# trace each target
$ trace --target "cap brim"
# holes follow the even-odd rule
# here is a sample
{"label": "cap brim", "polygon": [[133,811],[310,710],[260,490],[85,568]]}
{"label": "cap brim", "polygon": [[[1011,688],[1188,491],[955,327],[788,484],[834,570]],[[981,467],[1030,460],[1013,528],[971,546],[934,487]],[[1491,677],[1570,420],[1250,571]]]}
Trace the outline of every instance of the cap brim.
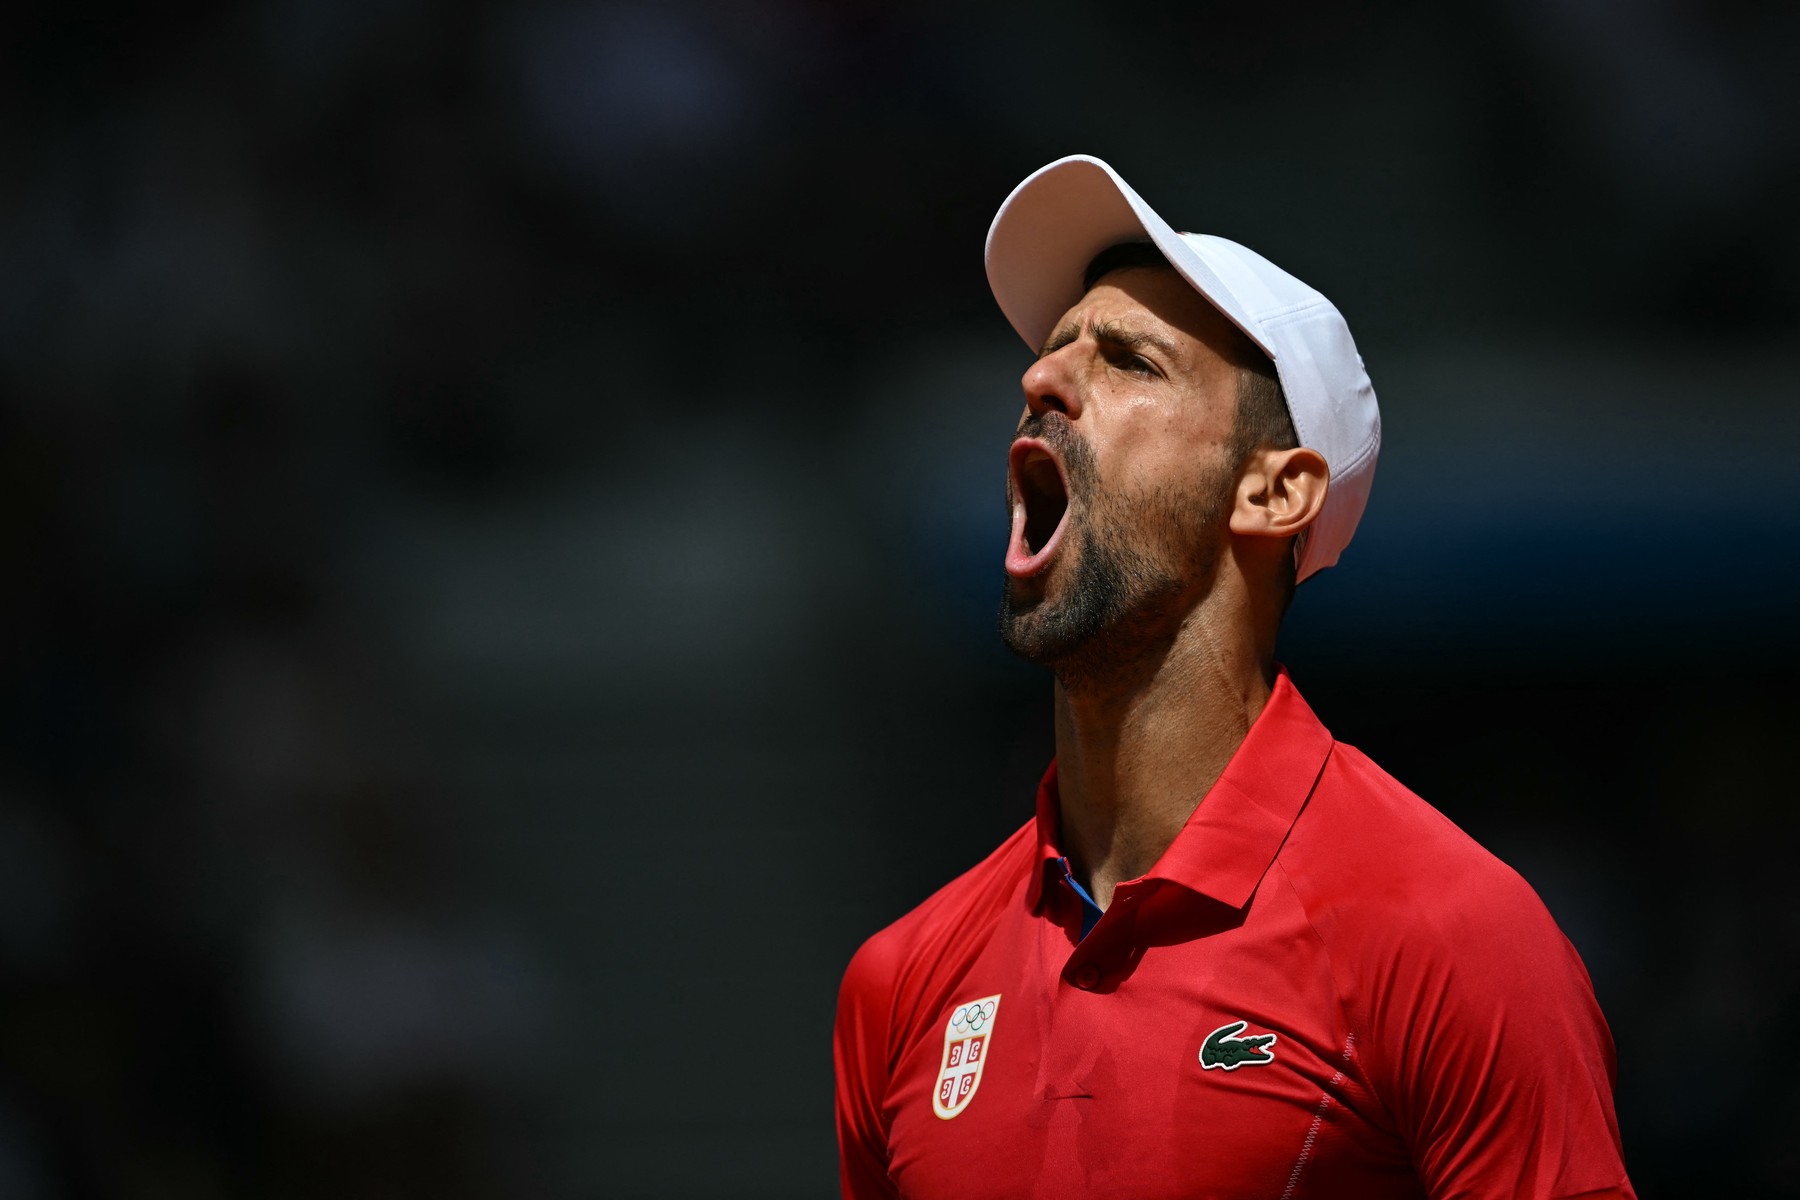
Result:
{"label": "cap brim", "polygon": [[1081,298],[1084,271],[1098,253],[1120,243],[1149,239],[1182,276],[1270,356],[1275,356],[1253,319],[1201,257],[1102,160],[1076,154],[1050,163],[1023,180],[1002,205],[990,228],[986,246],[986,267],[991,289],[1002,312],[1033,351],[1041,349],[1064,314]]}

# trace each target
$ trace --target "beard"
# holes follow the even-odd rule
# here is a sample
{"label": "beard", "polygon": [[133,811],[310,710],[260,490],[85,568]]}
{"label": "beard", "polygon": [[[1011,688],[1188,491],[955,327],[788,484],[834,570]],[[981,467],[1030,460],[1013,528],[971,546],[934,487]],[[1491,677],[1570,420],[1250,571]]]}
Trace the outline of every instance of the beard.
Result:
{"label": "beard", "polygon": [[999,614],[999,631],[1006,647],[1023,658],[1051,667],[1066,689],[1112,675],[1166,646],[1179,628],[1190,596],[1211,578],[1223,540],[1220,528],[1236,477],[1220,463],[1199,471],[1183,485],[1108,492],[1101,485],[1092,448],[1071,432],[1066,418],[1054,412],[1027,419],[1019,435],[1041,437],[1062,459],[1068,483],[1068,523],[1059,557],[1067,578],[1059,596],[1023,597],[1021,582],[1006,576]]}

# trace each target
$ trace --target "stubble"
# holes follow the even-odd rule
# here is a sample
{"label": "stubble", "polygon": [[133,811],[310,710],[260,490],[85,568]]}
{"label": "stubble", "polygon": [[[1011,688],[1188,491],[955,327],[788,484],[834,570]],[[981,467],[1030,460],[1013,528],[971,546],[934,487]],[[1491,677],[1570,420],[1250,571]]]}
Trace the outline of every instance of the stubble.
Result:
{"label": "stubble", "polygon": [[1019,582],[1007,576],[999,612],[999,632],[1008,648],[1025,659],[1051,667],[1066,689],[1076,690],[1129,669],[1171,642],[1197,585],[1208,581],[1216,564],[1223,535],[1219,530],[1235,475],[1221,466],[1200,467],[1189,484],[1119,492],[1102,487],[1092,450],[1057,412],[1028,418],[1019,435],[1040,437],[1061,456],[1069,486],[1069,512],[1059,567],[1070,576],[1055,598],[1027,599]]}

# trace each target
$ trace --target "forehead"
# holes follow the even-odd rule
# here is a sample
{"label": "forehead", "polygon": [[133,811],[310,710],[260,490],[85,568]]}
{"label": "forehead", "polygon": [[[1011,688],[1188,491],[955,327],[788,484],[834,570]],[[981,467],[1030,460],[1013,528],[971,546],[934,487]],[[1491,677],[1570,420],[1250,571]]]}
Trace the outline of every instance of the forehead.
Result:
{"label": "forehead", "polygon": [[1128,332],[1157,335],[1176,346],[1186,359],[1221,360],[1234,366],[1253,366],[1264,356],[1246,336],[1172,268],[1132,267],[1107,273],[1057,322],[1050,344],[1069,340],[1070,336],[1101,324]]}

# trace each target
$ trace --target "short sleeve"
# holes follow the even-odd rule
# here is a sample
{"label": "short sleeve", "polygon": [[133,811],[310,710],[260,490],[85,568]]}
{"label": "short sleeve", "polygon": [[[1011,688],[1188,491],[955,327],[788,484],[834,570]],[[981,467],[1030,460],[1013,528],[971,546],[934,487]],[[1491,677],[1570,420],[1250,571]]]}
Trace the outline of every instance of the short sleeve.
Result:
{"label": "short sleeve", "polygon": [[889,1177],[886,1132],[881,1119],[881,1105],[888,1079],[888,1043],[894,999],[894,969],[880,935],[864,944],[851,961],[840,987],[834,1032],[834,1063],[836,1079],[836,1123],[840,1157],[840,1180],[844,1200],[894,1200],[899,1196]]}
{"label": "short sleeve", "polygon": [[1374,1084],[1393,1109],[1427,1194],[1435,1200],[1560,1200],[1592,1196],[1633,1197],[1624,1166],[1613,1100],[1615,1061],[1612,1040],[1581,959],[1527,884],[1508,872],[1446,899],[1397,942],[1371,1002],[1375,1041],[1370,1058],[1382,1063]]}

